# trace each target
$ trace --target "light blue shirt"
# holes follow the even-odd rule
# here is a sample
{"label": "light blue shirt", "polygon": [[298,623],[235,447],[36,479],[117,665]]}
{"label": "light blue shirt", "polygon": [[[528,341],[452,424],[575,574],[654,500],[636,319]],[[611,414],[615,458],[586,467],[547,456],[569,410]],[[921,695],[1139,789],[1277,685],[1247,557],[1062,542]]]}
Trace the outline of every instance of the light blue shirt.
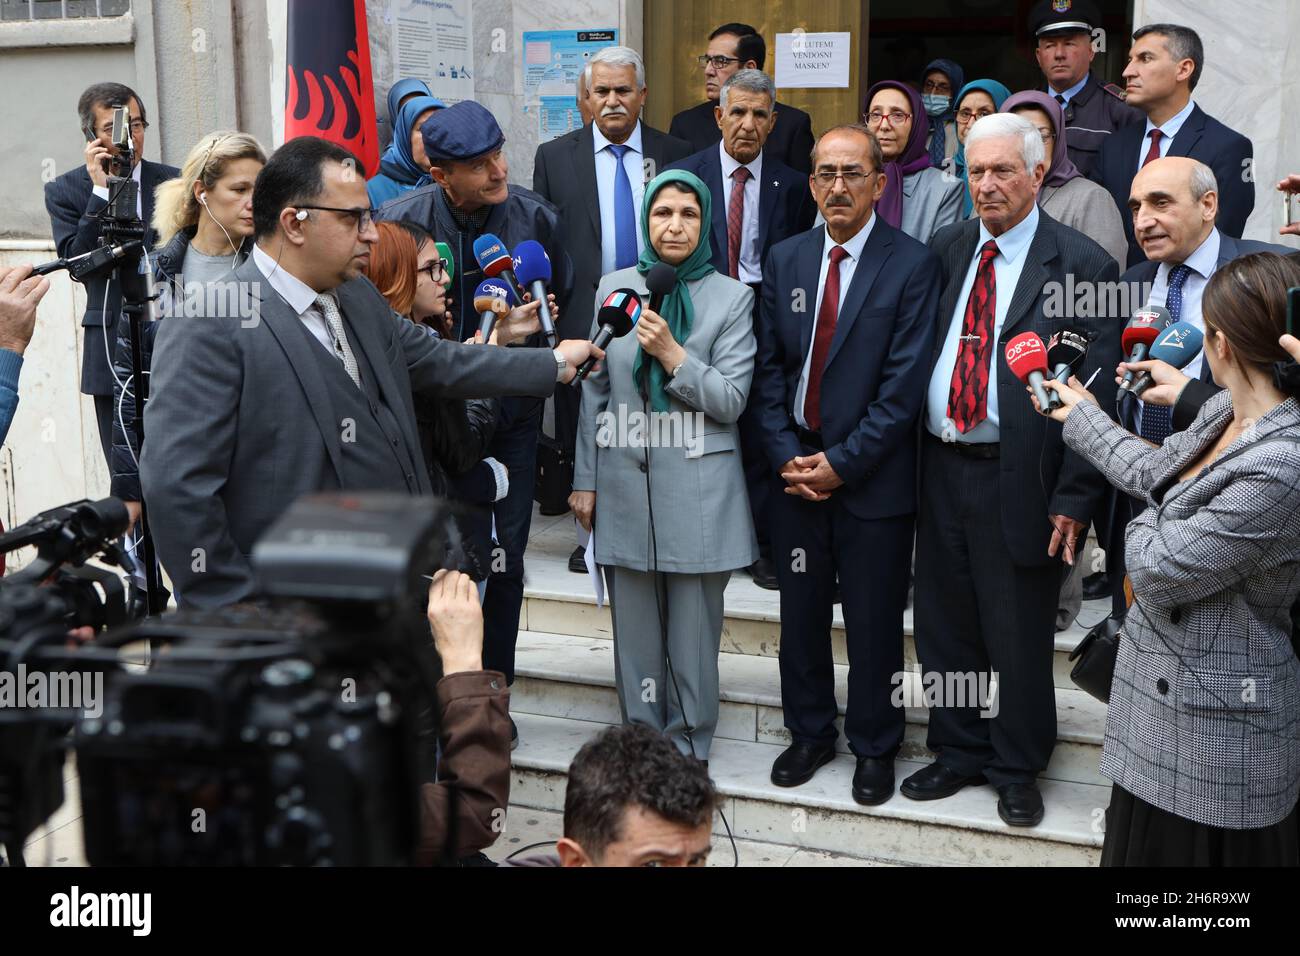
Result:
{"label": "light blue shirt", "polygon": [[[1172,141],[1191,114],[1195,107],[1195,102],[1190,99],[1185,107],[1159,127],[1163,135],[1159,143],[1160,157],[1166,157],[1171,147]],[[1144,136],[1137,160],[1137,169],[1141,169],[1151,145],[1151,131],[1157,127],[1148,118],[1146,125]]]}
{"label": "light blue shirt", "polygon": [[[996,365],[1005,360],[999,341],[1009,306],[1018,284],[1026,257],[1039,223],[1038,207],[1034,204],[1025,219],[1000,236],[994,238],[981,221],[975,253],[969,266],[948,327],[943,347],[928,387],[926,409],[926,428],[937,437],[949,436],[954,440],[965,443],[989,443],[999,441],[999,410]],[[963,436],[948,419],[948,402],[967,305],[976,276],[982,247],[991,239],[996,239],[999,251],[993,261],[996,287],[993,337],[994,345],[990,353],[989,385],[986,403],[987,417]]]}
{"label": "light blue shirt", "polygon": [[837,245],[842,245],[848,255],[839,262],[839,299],[837,303],[837,316],[849,289],[867,241],[875,223],[874,209],[868,221],[859,232],[844,243],[836,243],[827,230],[825,234],[817,287],[818,291],[813,313],[813,328],[794,400],[794,414],[797,425],[808,428],[804,415],[804,408],[816,335],[816,319],[819,314],[830,262],[829,255],[832,248]]}
{"label": "light blue shirt", "polygon": [[[602,275],[616,270],[617,260],[616,246],[617,234],[614,200],[615,192],[616,158],[608,148],[611,144],[593,121],[592,125],[601,229]],[[639,226],[640,211],[646,184],[646,171],[642,143],[642,130],[639,119],[632,133],[624,144],[630,148],[623,155],[623,163],[633,192],[633,213],[637,218],[638,226],[636,230],[638,254],[645,249]]]}
{"label": "light blue shirt", "polygon": [[1090,74],[1086,74],[1078,83],[1066,90],[1058,92],[1054,90],[1049,86],[1046,93],[1054,98],[1058,96],[1063,97],[1066,103],[1062,106],[1063,110],[1069,103],[1084,87],[1090,78]]}

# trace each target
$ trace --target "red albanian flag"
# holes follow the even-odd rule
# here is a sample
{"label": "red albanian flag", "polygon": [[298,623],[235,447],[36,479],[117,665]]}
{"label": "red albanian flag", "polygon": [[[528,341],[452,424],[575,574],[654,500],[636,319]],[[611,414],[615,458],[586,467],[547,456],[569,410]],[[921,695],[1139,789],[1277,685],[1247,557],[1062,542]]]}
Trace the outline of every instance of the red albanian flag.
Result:
{"label": "red albanian flag", "polygon": [[288,0],[285,140],[304,135],[320,136],[352,151],[362,160],[367,177],[378,172],[379,156],[373,84],[364,0]]}

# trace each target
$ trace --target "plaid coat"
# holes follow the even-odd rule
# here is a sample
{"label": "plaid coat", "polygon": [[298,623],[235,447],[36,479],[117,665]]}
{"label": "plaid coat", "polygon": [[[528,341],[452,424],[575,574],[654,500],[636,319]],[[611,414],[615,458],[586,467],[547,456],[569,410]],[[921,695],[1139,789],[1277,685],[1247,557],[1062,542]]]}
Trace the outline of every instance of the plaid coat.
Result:
{"label": "plaid coat", "polygon": [[1069,415],[1063,432],[1067,444],[1097,466],[1118,489],[1147,501],[1150,507],[1128,525],[1125,553],[1135,598],[1123,628],[1106,725],[1101,771],[1129,792],[1159,808],[1202,824],[1231,829],[1259,828],[1279,822],[1295,807],[1300,789],[1300,666],[1291,644],[1290,608],[1300,590],[1300,402],[1292,397],[1251,425],[1225,452],[1225,456],[1271,435],[1293,436],[1297,440],[1271,441],[1214,465],[1189,481],[1178,483],[1178,475],[1224,432],[1234,415],[1228,391],[1210,398],[1192,425],[1157,449],[1113,423],[1098,406],[1083,402]]}

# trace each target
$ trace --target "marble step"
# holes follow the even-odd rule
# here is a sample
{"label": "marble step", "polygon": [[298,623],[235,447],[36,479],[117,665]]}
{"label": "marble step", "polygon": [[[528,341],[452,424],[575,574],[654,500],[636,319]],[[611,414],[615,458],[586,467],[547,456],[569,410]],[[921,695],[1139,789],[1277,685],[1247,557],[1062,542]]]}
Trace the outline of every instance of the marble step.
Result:
{"label": "marble step", "polygon": [[[521,631],[516,654],[516,676],[511,695],[511,712],[617,724],[621,718],[614,684],[613,642],[597,638]],[[787,746],[790,739],[783,720],[778,663],[775,658],[724,652],[719,656],[720,703],[717,737]],[[1098,771],[1106,707],[1079,690],[1057,689],[1057,744],[1045,776],[1051,779],[1109,785]],[[903,701],[919,705],[907,707],[907,722],[901,758],[927,762],[934,758],[926,746],[928,712],[921,697],[919,675],[912,674]],[[846,700],[848,666],[836,664],[836,695],[840,711],[838,749],[848,754],[847,742],[841,731]]]}
{"label": "marble step", "polygon": [[[1109,788],[1092,784],[1041,780],[1046,818],[1035,828],[1009,828],[996,814],[996,791],[988,786],[970,787],[945,800],[915,802],[898,794],[878,807],[860,807],[851,798],[852,757],[839,755],[802,788],[777,788],[769,782],[768,771],[780,745],[716,738],[710,754],[710,773],[724,798],[723,811],[736,839],[900,863],[928,865],[1095,866],[1099,860]],[[595,722],[518,713],[519,746],[513,753],[511,806],[556,812],[563,809],[567,767],[581,745],[607,725]],[[730,855],[721,819],[715,822],[715,855]],[[901,759],[896,764],[898,783],[923,764]]]}

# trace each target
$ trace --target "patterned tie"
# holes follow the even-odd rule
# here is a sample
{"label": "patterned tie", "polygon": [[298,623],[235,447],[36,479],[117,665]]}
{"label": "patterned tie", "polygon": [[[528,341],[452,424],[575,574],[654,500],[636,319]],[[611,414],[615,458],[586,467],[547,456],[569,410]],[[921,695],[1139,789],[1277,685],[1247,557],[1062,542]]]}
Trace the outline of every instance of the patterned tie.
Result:
{"label": "patterned tie", "polygon": [[[1164,440],[1172,433],[1172,410],[1168,407],[1156,406],[1144,403],[1142,407],[1142,412],[1139,433],[1141,437],[1157,445],[1162,445]],[[1171,317],[1171,324],[1180,321],[1184,285],[1191,271],[1189,266],[1182,264],[1172,270],[1169,276],[1169,285],[1166,300],[1166,307]]]}
{"label": "patterned tie", "polygon": [[636,217],[632,187],[623,160],[630,146],[610,144],[607,148],[616,159],[614,202],[615,224],[615,266],[618,270],[636,265],[639,257],[636,232]]}
{"label": "patterned tie", "polygon": [[1153,128],[1150,134],[1151,142],[1150,148],[1143,162],[1143,167],[1155,160],[1161,158],[1160,148],[1159,143],[1164,134],[1159,128]]}
{"label": "patterned tie", "polygon": [[840,262],[849,255],[842,246],[835,245],[828,253],[830,264],[827,271],[822,298],[817,315],[809,374],[804,405],[804,417],[810,431],[820,431],[822,424],[820,412],[820,395],[823,372],[837,323],[840,292]]}
{"label": "patterned tie", "polygon": [[728,274],[733,278],[739,278],[738,273],[744,211],[744,187],[751,174],[746,167],[740,166],[732,174],[733,182],[727,219],[728,257]]}
{"label": "patterned tie", "polygon": [[996,309],[996,277],[994,262],[999,250],[995,241],[991,239],[982,247],[974,283],[966,307],[949,396],[948,415],[960,433],[964,434],[987,418],[988,379]]}
{"label": "patterned tie", "polygon": [[341,314],[333,296],[327,293],[321,293],[315,298],[315,303],[325,317],[332,334],[336,356],[341,360],[347,373],[357,387],[361,387],[358,365],[354,354],[347,339]]}

